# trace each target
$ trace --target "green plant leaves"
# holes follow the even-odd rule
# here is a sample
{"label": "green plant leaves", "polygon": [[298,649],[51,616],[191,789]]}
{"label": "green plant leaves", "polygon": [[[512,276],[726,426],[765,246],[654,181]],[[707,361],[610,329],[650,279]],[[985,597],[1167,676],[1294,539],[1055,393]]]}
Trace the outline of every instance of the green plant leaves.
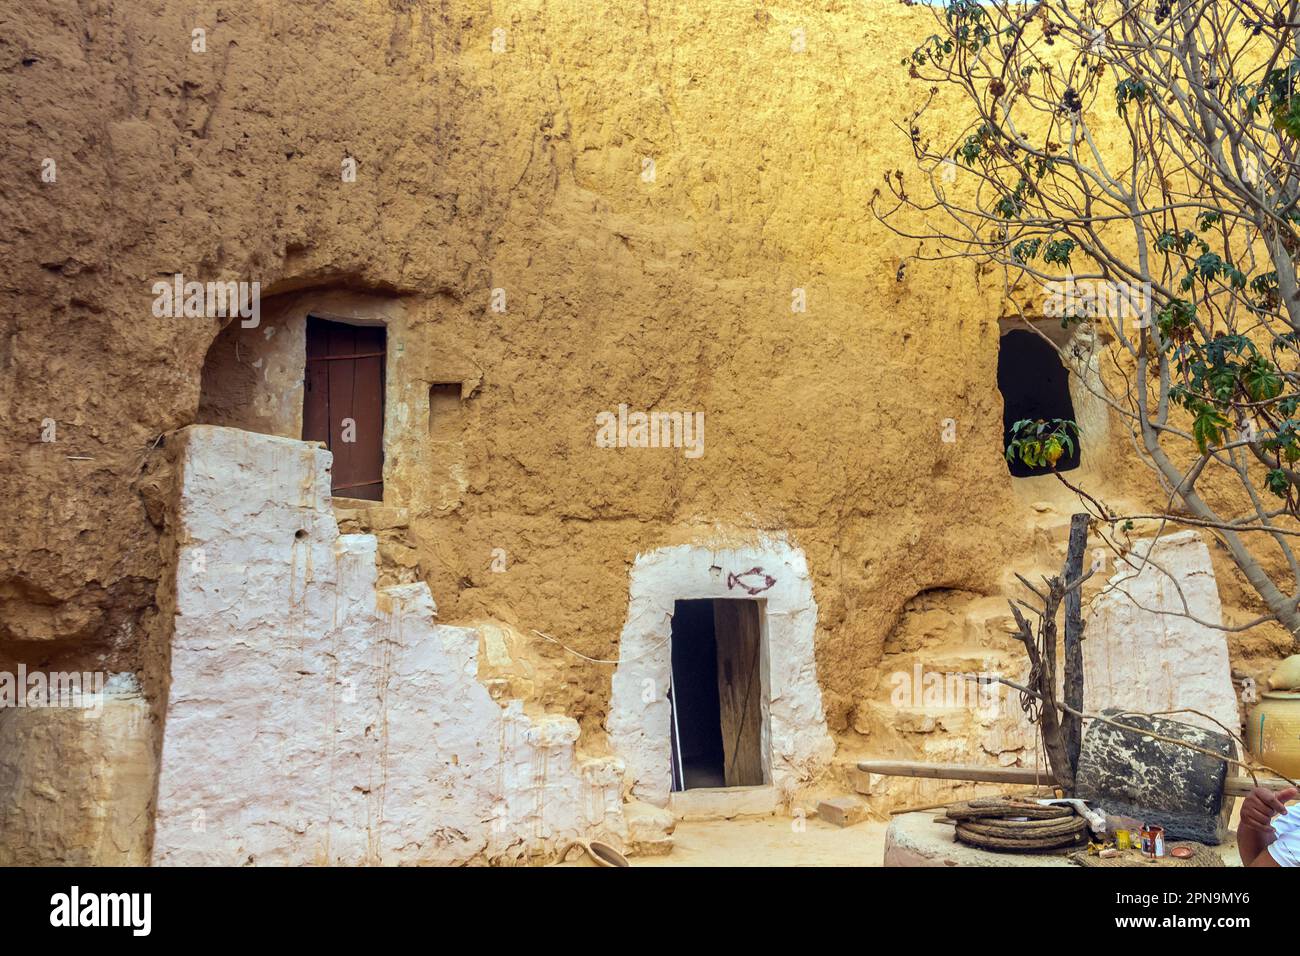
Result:
{"label": "green plant leaves", "polygon": [[1012,439],[1006,449],[1007,461],[1019,461],[1031,468],[1053,468],[1061,458],[1073,454],[1076,446],[1075,439],[1078,433],[1078,427],[1073,421],[1061,419],[1043,420],[1026,419],[1015,422],[1011,429]]}
{"label": "green plant leaves", "polygon": [[1200,404],[1193,423],[1193,436],[1198,448],[1203,455],[1209,447],[1220,443],[1230,424],[1228,420],[1215,408],[1208,404]]}
{"label": "green plant leaves", "polygon": [[1043,254],[1043,259],[1046,263],[1066,266],[1070,265],[1070,258],[1077,245],[1074,239],[1065,238],[1048,242]]}
{"label": "green plant leaves", "polygon": [[1131,102],[1142,102],[1146,100],[1149,91],[1145,82],[1136,78],[1126,78],[1117,84],[1116,91],[1117,113],[1121,116],[1127,116],[1127,105]]}

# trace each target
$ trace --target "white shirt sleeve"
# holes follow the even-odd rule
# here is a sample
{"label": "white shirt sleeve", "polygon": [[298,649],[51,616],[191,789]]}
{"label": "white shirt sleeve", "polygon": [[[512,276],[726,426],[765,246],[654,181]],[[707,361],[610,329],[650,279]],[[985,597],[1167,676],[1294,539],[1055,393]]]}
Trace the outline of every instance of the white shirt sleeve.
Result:
{"label": "white shirt sleeve", "polygon": [[1278,838],[1267,849],[1274,860],[1282,867],[1300,867],[1300,804],[1292,804],[1285,815],[1276,815],[1272,821],[1272,827]]}

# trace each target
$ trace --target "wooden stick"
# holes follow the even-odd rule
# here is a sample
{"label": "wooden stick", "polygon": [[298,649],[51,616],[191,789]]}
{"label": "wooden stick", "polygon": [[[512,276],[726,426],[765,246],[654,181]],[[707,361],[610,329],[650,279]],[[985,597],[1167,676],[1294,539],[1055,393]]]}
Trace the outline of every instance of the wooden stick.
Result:
{"label": "wooden stick", "polygon": [[[1084,636],[1084,622],[1082,616],[1082,587],[1073,587],[1065,594],[1065,619],[1064,702],[1077,712],[1084,708],[1084,664],[1082,644]],[[1085,512],[1072,515],[1064,577],[1068,580],[1083,581],[1082,573],[1090,516]],[[1082,719],[1068,712],[1061,718],[1061,728],[1072,776],[1077,777],[1082,741]]]}
{"label": "wooden stick", "polygon": [[[891,816],[937,809],[945,808],[953,804],[954,800],[950,798],[944,802],[934,803],[918,806],[913,806],[898,808],[889,811]],[[1054,798],[1057,791],[1053,790],[1043,790],[1035,793],[1019,795],[1021,799],[1028,798],[1035,798],[1050,799]],[[1011,796],[1011,794],[991,794],[979,799],[985,799],[998,796]]]}
{"label": "wooden stick", "polygon": [[1026,768],[953,764],[903,760],[868,760],[859,762],[857,766],[860,771],[885,775],[995,783],[1048,786],[1055,783],[1050,773]]}
{"label": "wooden stick", "polygon": [[[868,760],[857,763],[858,769],[864,772],[895,776],[997,783],[1033,786],[1049,786],[1052,782],[1050,774],[1029,768],[1001,767],[898,760]],[[1277,778],[1260,777],[1257,784],[1248,777],[1230,776],[1225,779],[1224,792],[1226,796],[1239,797],[1248,795],[1257,785],[1275,791],[1291,787],[1290,782]]]}

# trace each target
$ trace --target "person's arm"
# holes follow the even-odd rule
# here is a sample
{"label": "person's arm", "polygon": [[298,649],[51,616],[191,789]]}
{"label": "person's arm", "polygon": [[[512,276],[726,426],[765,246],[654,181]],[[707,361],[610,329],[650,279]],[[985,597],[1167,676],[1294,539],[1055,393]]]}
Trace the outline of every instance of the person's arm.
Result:
{"label": "person's arm", "polygon": [[1271,853],[1265,848],[1248,866],[1252,868],[1280,868],[1281,864],[1280,865]]}
{"label": "person's arm", "polygon": [[1271,822],[1275,815],[1288,815],[1285,802],[1296,797],[1300,792],[1293,788],[1275,792],[1265,788],[1256,788],[1243,801],[1238,832],[1238,849],[1243,865],[1250,867],[1278,867],[1278,863],[1268,851],[1268,847],[1278,838]]}

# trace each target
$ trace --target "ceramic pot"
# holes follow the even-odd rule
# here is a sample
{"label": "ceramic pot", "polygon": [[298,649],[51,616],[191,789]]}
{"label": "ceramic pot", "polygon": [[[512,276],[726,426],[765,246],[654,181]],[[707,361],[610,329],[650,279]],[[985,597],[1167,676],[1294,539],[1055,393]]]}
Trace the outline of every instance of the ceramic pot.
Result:
{"label": "ceramic pot", "polygon": [[611,845],[601,841],[593,840],[591,841],[576,841],[567,848],[564,855],[567,860],[572,849],[576,847],[581,848],[582,852],[573,862],[580,866],[595,867],[629,867],[630,863],[624,855]]}
{"label": "ceramic pot", "polygon": [[1252,708],[1247,724],[1247,745],[1252,755],[1260,762],[1292,778],[1300,776],[1300,691],[1269,691],[1261,694],[1261,700]]}

